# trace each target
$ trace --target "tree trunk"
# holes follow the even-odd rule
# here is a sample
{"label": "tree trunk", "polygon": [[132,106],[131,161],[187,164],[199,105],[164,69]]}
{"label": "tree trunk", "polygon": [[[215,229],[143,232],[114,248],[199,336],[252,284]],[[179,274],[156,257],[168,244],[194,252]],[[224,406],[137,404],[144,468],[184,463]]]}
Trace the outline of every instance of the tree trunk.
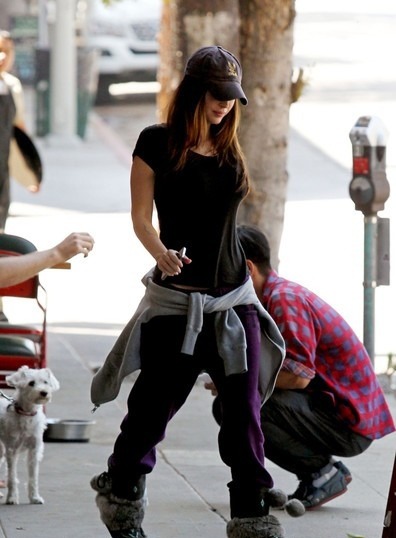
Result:
{"label": "tree trunk", "polygon": [[243,86],[250,103],[243,112],[240,134],[241,143],[246,156],[252,183],[251,193],[242,206],[239,221],[256,225],[268,236],[273,256],[272,263],[275,269],[278,265],[278,254],[283,227],[288,178],[287,168],[287,158],[292,66],[293,30],[295,15],[295,0],[239,0],[241,21],[241,41],[240,56],[243,69]]}
{"label": "tree trunk", "polygon": [[159,40],[160,47],[160,66],[158,78],[161,86],[157,101],[160,118],[164,118],[169,97],[181,80],[186,62],[189,56],[199,48],[203,46],[214,45],[220,45],[239,55],[239,21],[238,0],[164,0],[163,5],[161,32]]}
{"label": "tree trunk", "polygon": [[157,112],[160,121],[164,121],[166,114],[166,107],[170,96],[176,87],[180,79],[180,70],[178,67],[178,57],[177,52],[178,34],[176,22],[176,2],[169,0],[163,0],[162,9],[162,15],[159,38],[158,37],[159,47],[159,54],[160,58],[157,78],[160,85],[160,90],[157,96]]}

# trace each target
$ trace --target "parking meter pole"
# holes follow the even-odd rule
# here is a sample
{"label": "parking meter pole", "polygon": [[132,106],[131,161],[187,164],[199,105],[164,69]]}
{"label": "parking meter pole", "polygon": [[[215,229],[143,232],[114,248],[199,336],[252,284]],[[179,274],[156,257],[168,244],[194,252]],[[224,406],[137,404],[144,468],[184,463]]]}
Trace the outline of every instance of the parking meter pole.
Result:
{"label": "parking meter pole", "polygon": [[364,219],[364,280],[363,284],[364,288],[364,306],[363,341],[365,347],[373,363],[375,355],[375,300],[376,278],[377,271],[376,262],[377,258],[376,254],[377,250],[377,216],[366,216]]}

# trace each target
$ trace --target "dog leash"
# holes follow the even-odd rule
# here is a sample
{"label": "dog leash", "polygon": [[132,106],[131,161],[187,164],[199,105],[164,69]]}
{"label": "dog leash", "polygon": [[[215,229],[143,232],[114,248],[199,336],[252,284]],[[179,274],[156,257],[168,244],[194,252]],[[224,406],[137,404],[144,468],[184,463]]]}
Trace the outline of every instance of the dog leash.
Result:
{"label": "dog leash", "polygon": [[9,401],[12,402],[14,401],[13,398],[7,395],[2,391],[0,389],[0,396],[3,397]]}

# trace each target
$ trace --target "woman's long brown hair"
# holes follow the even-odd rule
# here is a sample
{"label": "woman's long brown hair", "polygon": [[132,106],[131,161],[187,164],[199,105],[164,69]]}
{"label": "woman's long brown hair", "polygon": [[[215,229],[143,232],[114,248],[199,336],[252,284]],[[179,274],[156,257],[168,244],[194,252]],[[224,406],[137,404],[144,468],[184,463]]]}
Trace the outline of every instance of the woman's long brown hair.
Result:
{"label": "woman's long brown hair", "polygon": [[204,112],[206,88],[201,82],[186,75],[176,90],[168,108],[167,123],[169,130],[169,149],[174,170],[181,170],[186,163],[188,151],[198,145],[201,139],[211,139],[215,153],[218,157],[220,165],[227,164],[237,167],[239,180],[238,188],[243,188],[248,190],[249,184],[247,169],[244,156],[240,146],[237,134],[240,118],[240,105],[238,100],[219,125],[208,126]]}

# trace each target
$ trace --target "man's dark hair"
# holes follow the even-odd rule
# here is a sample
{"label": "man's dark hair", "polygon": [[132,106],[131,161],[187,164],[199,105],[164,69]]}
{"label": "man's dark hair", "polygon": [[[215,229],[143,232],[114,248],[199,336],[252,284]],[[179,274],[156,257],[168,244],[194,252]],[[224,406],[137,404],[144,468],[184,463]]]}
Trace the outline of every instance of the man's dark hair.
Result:
{"label": "man's dark hair", "polygon": [[238,237],[247,259],[251,260],[259,269],[261,274],[266,275],[271,270],[270,255],[271,253],[269,243],[265,235],[257,227],[249,225],[239,225],[237,229]]}

